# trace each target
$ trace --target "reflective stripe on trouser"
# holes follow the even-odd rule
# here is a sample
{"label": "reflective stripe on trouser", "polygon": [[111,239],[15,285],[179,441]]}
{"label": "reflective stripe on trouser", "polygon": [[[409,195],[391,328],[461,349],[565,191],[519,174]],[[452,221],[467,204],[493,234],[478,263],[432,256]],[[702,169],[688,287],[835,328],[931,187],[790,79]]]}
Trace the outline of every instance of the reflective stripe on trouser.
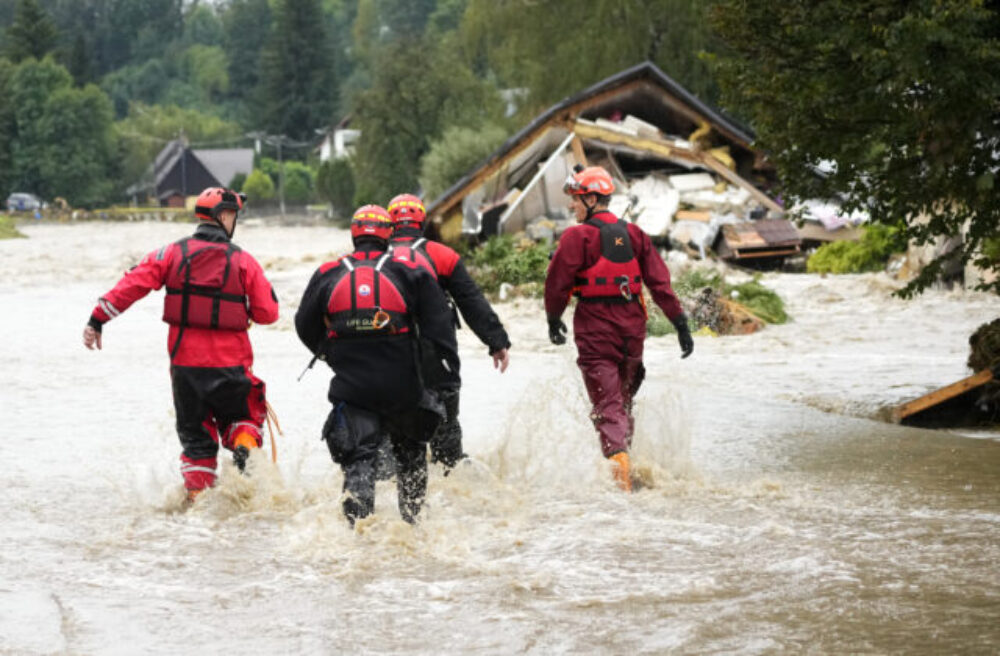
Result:
{"label": "reflective stripe on trouser", "polygon": [[216,469],[217,463],[216,458],[210,458],[193,460],[181,454],[180,461],[180,470],[187,490],[202,490],[215,484],[216,478]]}
{"label": "reflective stripe on trouser", "polygon": [[581,353],[578,359],[588,396],[592,404],[591,418],[599,434],[602,453],[606,457],[629,449],[634,429],[634,419],[632,413],[632,400],[640,385],[644,374],[642,359],[642,341],[629,340],[621,353]]}

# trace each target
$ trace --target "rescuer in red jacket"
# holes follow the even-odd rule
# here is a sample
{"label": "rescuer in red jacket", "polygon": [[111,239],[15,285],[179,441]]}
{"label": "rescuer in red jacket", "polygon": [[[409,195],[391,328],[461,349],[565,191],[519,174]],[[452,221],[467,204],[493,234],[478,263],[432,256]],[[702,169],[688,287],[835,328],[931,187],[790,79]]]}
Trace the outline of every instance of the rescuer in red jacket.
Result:
{"label": "rescuer in red jacket", "polygon": [[369,204],[356,210],[350,228],[356,251],[319,267],[309,282],[295,317],[297,335],[315,356],[324,360],[334,372],[327,397],[334,406],[322,430],[333,460],[342,466],[344,474],[343,512],[351,523],[370,514],[374,507],[377,453],[384,434],[388,435],[397,464],[398,505],[402,518],[410,523],[416,519],[424,499],[427,480],[427,443],[445,413],[433,390],[438,387],[449,363],[458,358],[448,305],[433,277],[421,267],[388,251],[393,223],[385,209]]}
{"label": "rescuer in red jacket", "polygon": [[601,166],[578,169],[567,181],[564,190],[571,198],[570,207],[579,223],[563,232],[549,266],[545,286],[545,304],[551,342],[558,345],[565,343],[566,326],[560,318],[572,294],[579,299],[574,314],[574,337],[578,351],[578,362],[592,406],[591,416],[599,434],[603,455],[613,461],[616,481],[623,490],[631,491],[629,448],[634,427],[632,402],[645,374],[642,358],[647,316],[642,297],[642,284],[646,285],[653,299],[676,328],[683,359],[692,353],[694,345],[683,310],[671,287],[669,271],[648,237],[641,229],[618,218],[606,208],[614,186],[610,176]]}
{"label": "rescuer in red jacket", "polygon": [[[496,368],[503,374],[509,363],[510,340],[501,322],[480,289],[468,272],[458,253],[446,245],[426,239],[423,235],[423,225],[426,215],[422,201],[412,194],[401,194],[392,199],[387,209],[394,222],[394,229],[390,244],[397,257],[405,257],[430,272],[444,292],[451,297],[458,312],[482,343],[486,346]],[[461,427],[458,420],[460,381],[459,362],[457,358],[449,364],[448,376],[436,390],[448,414],[430,441],[432,461],[442,463],[448,471],[464,456]],[[459,327],[456,315],[451,330]]]}
{"label": "rescuer in red jacket", "polygon": [[250,451],[262,445],[261,429],[266,416],[265,383],[252,374],[253,352],[247,332],[251,321],[266,325],[278,320],[278,300],[256,259],[230,241],[245,197],[230,190],[216,187],[203,190],[196,201],[195,214],[202,222],[192,235],[150,253],[118,282],[112,290],[100,297],[82,334],[85,347],[102,349],[102,327],[151,291],[165,287],[163,320],[170,325],[167,344],[178,435],[182,446],[181,471],[190,501],[215,482],[219,443],[233,452],[234,463],[243,471]]}

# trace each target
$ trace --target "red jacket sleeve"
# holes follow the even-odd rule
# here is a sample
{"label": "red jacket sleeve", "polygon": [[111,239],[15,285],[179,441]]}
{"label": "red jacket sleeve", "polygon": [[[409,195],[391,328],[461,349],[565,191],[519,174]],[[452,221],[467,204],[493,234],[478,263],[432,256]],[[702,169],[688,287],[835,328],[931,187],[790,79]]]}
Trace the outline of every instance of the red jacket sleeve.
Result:
{"label": "red jacket sleeve", "polygon": [[557,248],[550,261],[545,283],[545,305],[547,317],[559,318],[568,304],[572,290],[575,285],[576,276],[579,271],[584,269],[584,262],[586,246],[584,228],[580,226],[572,226],[561,235]]}
{"label": "red jacket sleeve", "polygon": [[134,303],[145,296],[151,291],[160,289],[164,284],[169,267],[173,249],[171,244],[149,254],[139,264],[127,272],[111,290],[99,298],[91,316],[93,321],[102,324],[114,318],[126,310]]}
{"label": "red jacket sleeve", "polygon": [[460,259],[458,253],[449,247],[434,241],[428,241],[425,246],[427,254],[432,258],[438,277],[450,277]]}
{"label": "red jacket sleeve", "polygon": [[273,323],[278,319],[279,313],[278,299],[258,262],[244,250],[242,256],[244,283],[249,306],[249,312],[251,320],[258,324],[265,325]]}
{"label": "red jacket sleeve", "polygon": [[673,320],[683,313],[683,308],[671,286],[669,270],[647,234],[633,224],[629,224],[629,231],[635,253],[638,261],[643,282],[649,290],[653,300],[662,310],[668,319]]}

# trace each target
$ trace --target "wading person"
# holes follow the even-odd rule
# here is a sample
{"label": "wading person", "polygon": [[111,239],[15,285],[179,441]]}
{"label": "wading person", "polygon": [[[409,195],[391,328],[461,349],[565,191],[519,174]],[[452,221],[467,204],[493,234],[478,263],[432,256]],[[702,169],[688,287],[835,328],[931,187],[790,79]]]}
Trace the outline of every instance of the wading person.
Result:
{"label": "wading person", "polygon": [[389,437],[397,464],[398,506],[404,521],[415,522],[425,496],[427,479],[427,443],[445,413],[432,391],[440,382],[445,363],[457,359],[451,316],[444,296],[432,275],[411,262],[394,259],[387,246],[394,225],[387,211],[379,206],[367,205],[356,210],[350,223],[355,252],[319,267],[308,284],[295,317],[297,335],[316,357],[324,360],[334,372],[328,396],[333,407],[322,430],[332,458],[344,470],[344,514],[351,523],[370,514],[374,508],[376,456],[383,434]]}
{"label": "wading person", "polygon": [[[496,368],[503,374],[509,363],[509,338],[501,322],[478,286],[471,277],[458,253],[446,245],[426,239],[423,235],[426,213],[422,202],[415,195],[403,194],[393,198],[387,209],[394,222],[394,230],[390,243],[396,259],[403,258],[424,268],[434,277],[478,339],[486,346]],[[446,377],[436,390],[446,410],[446,417],[430,440],[431,461],[443,463],[446,473],[463,457],[462,433],[458,418],[460,385],[459,360],[450,361]],[[452,331],[459,327],[458,316],[454,315]]]}
{"label": "wading person", "polygon": [[250,451],[262,445],[262,425],[266,417],[265,384],[252,373],[253,353],[247,331],[251,321],[266,325],[278,320],[278,300],[257,261],[231,241],[244,197],[230,190],[216,187],[205,189],[196,200],[195,215],[201,222],[193,235],[153,251],[123,277],[112,290],[100,297],[82,334],[85,347],[102,349],[102,327],[151,291],[166,287],[162,320],[169,324],[168,347],[177,432],[182,446],[181,470],[189,501],[215,482],[219,444],[233,452],[234,463],[243,471]]}
{"label": "wading person", "polygon": [[563,191],[571,197],[570,207],[578,223],[562,233],[548,269],[545,285],[545,305],[551,342],[558,345],[565,343],[566,326],[560,319],[573,294],[578,300],[573,319],[574,337],[578,352],[577,360],[592,407],[591,417],[598,432],[603,455],[612,461],[616,480],[622,489],[631,491],[629,450],[634,428],[632,402],[645,374],[642,359],[647,317],[642,297],[642,284],[647,285],[653,300],[676,328],[683,359],[692,353],[694,345],[683,310],[671,287],[669,271],[648,237],[641,229],[618,218],[607,209],[614,186],[610,176],[601,166],[578,169],[567,181]]}

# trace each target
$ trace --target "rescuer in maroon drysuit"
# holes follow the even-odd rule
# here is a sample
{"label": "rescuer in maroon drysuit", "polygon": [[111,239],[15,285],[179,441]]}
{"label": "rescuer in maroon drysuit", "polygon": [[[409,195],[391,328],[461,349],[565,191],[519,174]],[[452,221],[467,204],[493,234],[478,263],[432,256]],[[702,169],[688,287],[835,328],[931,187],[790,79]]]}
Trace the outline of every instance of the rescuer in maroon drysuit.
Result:
{"label": "rescuer in maroon drysuit", "polygon": [[296,332],[305,346],[334,370],[328,395],[333,408],[322,430],[333,460],[343,468],[345,497],[342,510],[351,523],[370,514],[374,508],[377,454],[384,435],[388,436],[397,465],[398,506],[404,520],[414,523],[424,500],[427,481],[427,443],[445,413],[434,392],[446,370],[446,363],[457,359],[452,317],[442,292],[429,272],[405,258],[396,258],[387,246],[394,224],[384,208],[367,204],[356,211],[350,223],[355,252],[319,267],[305,290],[295,317]]}
{"label": "rescuer in maroon drysuit", "polygon": [[[432,274],[476,336],[486,346],[496,368],[503,374],[508,365],[510,342],[508,335],[492,307],[468,272],[459,254],[447,245],[423,237],[423,224],[426,217],[425,208],[419,198],[410,194],[401,194],[391,200],[387,210],[394,222],[394,229],[390,244],[396,254],[409,259]],[[435,389],[445,407],[447,416],[430,440],[431,459],[444,465],[446,472],[465,456],[462,445],[462,433],[459,421],[460,364],[457,359],[449,365],[448,377]],[[459,327],[456,314],[452,329]]]}
{"label": "rescuer in maroon drysuit", "polygon": [[247,332],[251,321],[266,325],[278,320],[278,300],[256,259],[231,242],[237,217],[246,197],[226,189],[215,187],[204,190],[196,201],[195,214],[202,222],[192,235],[150,253],[118,282],[112,290],[100,297],[83,332],[84,345],[89,349],[102,349],[102,326],[152,291],[165,287],[163,320],[169,324],[168,347],[177,430],[182,447],[181,470],[189,501],[215,482],[219,443],[233,452],[234,462],[242,471],[251,450],[262,446],[261,428],[266,416],[265,383],[252,374],[253,352]]}
{"label": "rescuer in maroon drysuit", "polygon": [[683,359],[692,353],[694,345],[683,310],[671,287],[669,271],[647,235],[636,225],[622,221],[606,208],[614,186],[610,176],[601,166],[577,170],[567,181],[564,190],[571,198],[571,207],[579,223],[563,232],[549,266],[545,286],[545,303],[550,339],[556,345],[565,343],[566,326],[560,318],[572,294],[578,297],[573,324],[578,360],[592,408],[591,417],[599,433],[603,455],[613,461],[616,481],[624,490],[631,491],[629,451],[634,425],[632,402],[645,374],[642,358],[647,316],[642,297],[642,284],[646,285],[653,299],[677,329]]}

